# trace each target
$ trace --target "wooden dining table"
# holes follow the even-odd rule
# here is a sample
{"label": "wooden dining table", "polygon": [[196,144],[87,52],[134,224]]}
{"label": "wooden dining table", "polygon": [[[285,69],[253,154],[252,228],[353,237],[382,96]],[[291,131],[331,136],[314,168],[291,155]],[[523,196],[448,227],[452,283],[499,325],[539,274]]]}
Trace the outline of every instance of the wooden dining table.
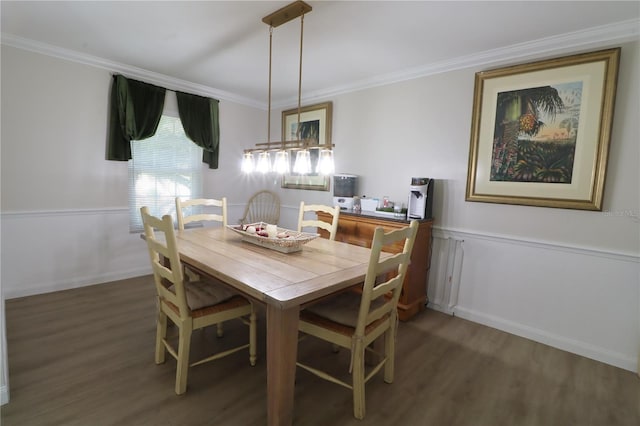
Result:
{"label": "wooden dining table", "polygon": [[297,354],[299,313],[301,308],[330,294],[338,292],[363,281],[367,270],[371,249],[321,238],[317,238],[305,244],[300,252],[284,253],[243,241],[241,236],[232,230],[224,227],[206,227],[177,231],[178,248],[181,260],[204,273],[226,283],[250,298],[264,304],[266,308],[267,420],[268,425],[291,425],[293,420],[294,388]]}

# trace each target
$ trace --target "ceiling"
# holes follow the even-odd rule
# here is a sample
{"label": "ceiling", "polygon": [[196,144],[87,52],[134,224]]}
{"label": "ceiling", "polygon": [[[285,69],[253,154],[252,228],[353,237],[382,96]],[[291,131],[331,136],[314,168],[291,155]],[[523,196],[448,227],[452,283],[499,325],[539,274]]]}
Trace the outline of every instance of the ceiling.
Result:
{"label": "ceiling", "polygon": [[[594,39],[617,42],[639,38],[640,1],[496,1],[307,1],[313,8],[304,20],[303,99],[311,99],[420,76],[436,72],[473,66],[488,69],[502,63],[519,63],[539,56],[591,49]],[[264,107],[267,100],[268,64],[268,26],[261,21],[263,17],[290,3],[286,1],[43,1],[0,1],[2,44],[43,51],[101,66],[132,77],[143,76],[150,82],[164,82],[169,89],[187,85],[226,99]],[[297,92],[300,23],[297,19],[273,30],[273,103],[283,105],[295,103]]]}

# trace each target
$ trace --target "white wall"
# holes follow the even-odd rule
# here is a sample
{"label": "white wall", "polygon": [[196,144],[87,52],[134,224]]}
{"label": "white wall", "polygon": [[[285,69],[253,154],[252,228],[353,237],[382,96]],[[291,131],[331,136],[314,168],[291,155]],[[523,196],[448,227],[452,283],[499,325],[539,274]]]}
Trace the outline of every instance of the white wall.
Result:
{"label": "white wall", "polygon": [[[429,294],[436,309],[442,294],[455,294],[455,305],[449,310],[455,314],[634,371],[640,345],[639,324],[638,255],[640,251],[639,211],[638,84],[638,43],[624,43],[603,211],[596,212],[464,202],[474,75],[478,69],[461,70],[336,96],[330,100],[334,102],[333,129],[338,171],[361,175],[360,193],[370,196],[388,195],[394,200],[405,201],[411,176],[426,176],[438,179],[435,197],[435,233]],[[104,161],[109,72],[5,46],[2,52],[2,282],[8,298],[146,273],[148,261],[137,235],[127,234],[127,164]],[[278,191],[283,201],[282,225],[293,226],[299,200],[331,203],[331,193],[280,189],[277,177],[241,176],[238,165],[242,150],[263,139],[265,111],[224,101],[221,105],[221,169],[205,172],[205,194],[230,198],[232,221],[240,216],[248,195],[264,187]],[[433,292],[447,283],[448,241],[465,241],[457,245],[464,254],[454,280],[457,291]],[[276,113],[272,127],[275,137],[280,132]],[[32,268],[34,257],[42,267]]]}
{"label": "white wall", "polygon": [[[106,70],[67,61],[7,46],[2,46],[2,199],[2,281],[6,297],[10,298],[135,276],[151,272],[140,236],[128,232],[128,175],[127,162],[105,161],[106,135],[111,74]],[[263,110],[221,101],[221,134],[220,169],[210,170],[204,164],[205,194],[212,196],[227,196],[231,204],[230,215],[240,217],[247,196],[256,184],[242,180],[237,166],[241,153],[237,147],[258,139],[260,131],[245,123],[262,122],[266,115]]]}
{"label": "white wall", "polygon": [[[639,96],[638,76],[640,72],[638,46],[637,42],[623,44],[603,212],[466,202],[465,195],[475,72],[480,69],[460,70],[338,96],[332,99],[334,108],[332,139],[336,145],[337,172],[361,175],[359,193],[369,196],[389,195],[392,200],[406,201],[411,176],[425,176],[437,179],[434,212],[436,228],[429,291],[432,307],[627,369],[636,370],[640,345],[639,308],[640,201]],[[461,244],[464,259],[454,291],[457,302],[450,308],[440,305],[450,303],[438,298],[443,294],[451,294],[453,282],[446,273],[449,240],[465,241]],[[294,209],[299,196],[298,191],[284,191],[283,200]],[[305,197],[315,197],[314,201],[330,202],[331,194],[306,191]]]}

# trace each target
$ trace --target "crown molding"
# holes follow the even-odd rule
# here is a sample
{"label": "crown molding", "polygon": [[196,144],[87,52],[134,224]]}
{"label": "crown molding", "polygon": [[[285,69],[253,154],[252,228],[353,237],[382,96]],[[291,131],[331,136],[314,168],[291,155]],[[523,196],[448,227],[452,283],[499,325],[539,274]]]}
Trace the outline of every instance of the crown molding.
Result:
{"label": "crown molding", "polygon": [[[634,19],[544,38],[489,50],[408,69],[363,80],[348,85],[338,86],[315,92],[307,92],[303,99],[306,104],[348,93],[410,80],[437,74],[470,68],[496,67],[507,64],[511,65],[561,54],[573,54],[591,48],[603,48],[612,44],[635,41],[640,40],[640,19]],[[291,99],[277,106],[277,108],[289,106],[297,100]]]}
{"label": "crown molding", "polygon": [[[506,64],[513,64],[555,55],[576,53],[580,50],[610,46],[610,44],[637,41],[640,37],[640,20],[634,19],[512,45],[408,69],[402,71],[378,76],[353,83],[312,92],[306,92],[302,98],[305,104],[343,94],[448,72],[469,68],[495,67]],[[1,44],[96,67],[146,81],[169,89],[194,93],[266,110],[266,103],[232,93],[147,70],[62,48],[8,34],[2,33]],[[282,108],[295,104],[298,100],[293,98],[272,103],[274,108]]]}
{"label": "crown molding", "polygon": [[167,90],[188,92],[204,96],[209,96],[219,100],[224,100],[262,109],[266,109],[266,104],[255,100],[222,90],[176,78],[144,69],[67,49],[28,39],[9,34],[1,33],[1,43],[8,46],[91,66],[107,70],[115,74],[121,74],[131,78],[139,79],[152,84],[167,88]]}

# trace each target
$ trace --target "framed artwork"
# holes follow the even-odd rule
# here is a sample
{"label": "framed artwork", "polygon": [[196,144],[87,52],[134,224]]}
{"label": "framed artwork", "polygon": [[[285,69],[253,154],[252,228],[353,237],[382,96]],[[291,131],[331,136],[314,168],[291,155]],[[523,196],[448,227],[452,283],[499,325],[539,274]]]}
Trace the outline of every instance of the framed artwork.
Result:
{"label": "framed artwork", "polygon": [[[282,141],[290,141],[300,139],[310,139],[312,144],[320,144],[331,143],[332,103],[328,102],[308,106],[300,107],[300,134],[298,138],[298,108],[282,111]],[[281,188],[329,191],[330,186],[330,177],[315,173],[319,155],[319,149],[310,149],[312,173],[303,175],[297,174],[286,174],[282,176]],[[292,170],[295,160],[295,154],[290,157]]]}
{"label": "framed artwork", "polygon": [[620,52],[619,48],[610,49],[476,73],[466,196],[466,200],[471,201],[601,211],[613,115]]}

